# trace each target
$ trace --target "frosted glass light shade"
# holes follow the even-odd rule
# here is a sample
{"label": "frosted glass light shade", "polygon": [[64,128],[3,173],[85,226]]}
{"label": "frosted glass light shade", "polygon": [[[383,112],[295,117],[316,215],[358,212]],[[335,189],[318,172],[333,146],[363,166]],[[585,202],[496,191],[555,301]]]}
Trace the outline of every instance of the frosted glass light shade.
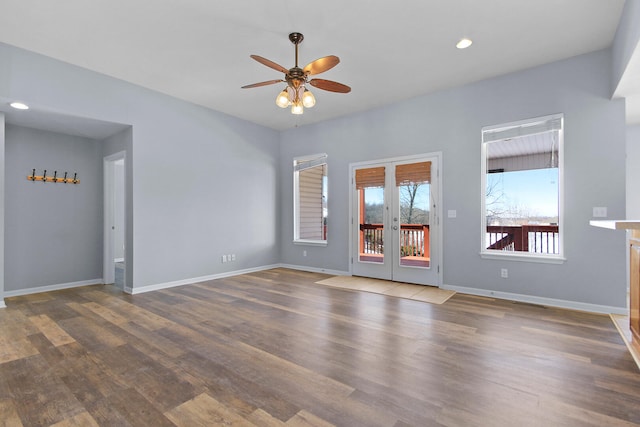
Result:
{"label": "frosted glass light shade", "polygon": [[313,107],[315,105],[316,101],[314,96],[309,90],[305,89],[303,94],[302,97],[302,102],[304,106],[304,107],[309,108]]}
{"label": "frosted glass light shade", "polygon": [[302,102],[298,101],[292,105],[291,109],[291,113],[297,115],[302,115],[304,110]]}
{"label": "frosted glass light shade", "polygon": [[289,98],[288,94],[286,89],[285,89],[279,93],[276,99],[276,105],[280,107],[281,108],[285,108],[290,105]]}

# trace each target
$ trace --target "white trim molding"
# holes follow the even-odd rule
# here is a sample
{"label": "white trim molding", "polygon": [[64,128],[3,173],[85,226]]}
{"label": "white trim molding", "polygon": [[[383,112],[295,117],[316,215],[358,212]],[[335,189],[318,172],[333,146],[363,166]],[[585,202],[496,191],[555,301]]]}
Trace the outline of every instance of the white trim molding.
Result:
{"label": "white trim molding", "polygon": [[627,315],[629,310],[625,307],[619,307],[602,305],[565,300],[542,297],[482,289],[448,285],[444,285],[440,288],[467,294],[514,301],[540,305],[545,306],[575,310],[603,314],[618,314]]}
{"label": "white trim molding", "polygon": [[210,275],[162,283],[131,288],[127,286],[124,291],[133,295],[180,286],[195,284],[212,280],[236,276],[244,274],[267,270],[277,268],[285,268],[303,271],[322,273],[333,275],[351,275],[350,272],[302,266],[283,264],[273,264],[252,268],[232,271]]}
{"label": "white trim molding", "polygon": [[344,271],[328,269],[312,267],[296,265],[286,264],[280,264],[279,267],[302,271],[318,273],[322,273],[331,275],[346,276],[351,276],[352,274],[348,271]]}
{"label": "white trim molding", "polygon": [[103,285],[105,281],[101,278],[96,278],[96,279],[81,281],[58,284],[35,287],[4,292],[4,297],[12,297],[52,291],[67,289],[85,286],[94,285]]}
{"label": "white trim molding", "polygon": [[159,290],[181,286],[199,283],[212,280],[229,277],[271,269],[280,267],[279,263],[278,264],[270,265],[252,268],[221,273],[174,281],[131,288],[132,287],[125,287],[125,292],[134,295]]}
{"label": "white trim molding", "polygon": [[6,308],[6,303],[5,305],[4,299],[0,299],[0,309],[2,308]]}

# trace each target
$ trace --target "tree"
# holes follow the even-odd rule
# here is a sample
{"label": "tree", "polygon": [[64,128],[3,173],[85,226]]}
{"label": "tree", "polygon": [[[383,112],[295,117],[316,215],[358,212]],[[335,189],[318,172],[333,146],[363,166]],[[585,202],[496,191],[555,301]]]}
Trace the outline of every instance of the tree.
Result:
{"label": "tree", "polygon": [[487,182],[485,192],[485,206],[487,222],[488,223],[493,219],[501,218],[506,213],[505,204],[505,195],[501,185],[502,174],[498,173],[487,174]]}
{"label": "tree", "polygon": [[[400,221],[404,224],[429,224],[429,202],[428,198],[429,194],[429,190],[428,183],[421,182],[423,183],[413,183],[401,186],[400,189]],[[420,208],[421,200],[426,197],[427,199],[425,209]]]}
{"label": "tree", "polygon": [[383,222],[383,204],[365,203],[365,216],[364,220],[366,224],[377,224]]}

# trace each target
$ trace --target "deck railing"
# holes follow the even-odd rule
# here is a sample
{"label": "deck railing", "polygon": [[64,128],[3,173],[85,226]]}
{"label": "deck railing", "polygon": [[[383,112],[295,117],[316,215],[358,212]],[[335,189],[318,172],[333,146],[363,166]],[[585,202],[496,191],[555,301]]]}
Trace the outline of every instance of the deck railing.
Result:
{"label": "deck railing", "polygon": [[[429,225],[417,224],[401,224],[400,229],[400,243],[402,256],[410,256],[429,257]],[[360,240],[360,253],[369,254],[384,254],[383,224],[360,224],[361,239]]]}
{"label": "deck railing", "polygon": [[[521,226],[487,226],[487,249],[507,251],[516,251],[547,254],[559,254],[559,225],[523,225]],[[401,256],[414,256],[429,257],[429,226],[421,224],[402,224],[400,228],[400,238]],[[361,237],[360,242],[360,253],[367,254],[384,254],[383,224],[360,224]]]}
{"label": "deck railing", "polygon": [[516,251],[547,254],[559,254],[559,229],[558,225],[523,225],[521,226],[487,226],[486,239],[487,249],[507,251]]}

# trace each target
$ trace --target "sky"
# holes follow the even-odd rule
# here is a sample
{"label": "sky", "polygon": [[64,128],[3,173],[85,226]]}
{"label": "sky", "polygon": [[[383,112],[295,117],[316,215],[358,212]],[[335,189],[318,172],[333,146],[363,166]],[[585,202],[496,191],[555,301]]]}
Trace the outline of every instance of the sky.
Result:
{"label": "sky", "polygon": [[507,172],[500,174],[488,174],[487,184],[492,180],[497,180],[497,187],[498,195],[501,190],[503,195],[502,201],[504,209],[510,206],[522,206],[527,208],[531,216],[558,216],[558,168],[551,169],[542,169]]}
{"label": "sky", "polygon": [[[552,169],[542,169],[507,172],[500,174],[488,174],[488,180],[497,180],[497,194],[502,194],[500,210],[506,210],[511,206],[521,206],[532,216],[540,216],[553,217],[558,215],[558,168]],[[379,204],[383,202],[383,188],[368,188],[366,191],[367,203]]]}

